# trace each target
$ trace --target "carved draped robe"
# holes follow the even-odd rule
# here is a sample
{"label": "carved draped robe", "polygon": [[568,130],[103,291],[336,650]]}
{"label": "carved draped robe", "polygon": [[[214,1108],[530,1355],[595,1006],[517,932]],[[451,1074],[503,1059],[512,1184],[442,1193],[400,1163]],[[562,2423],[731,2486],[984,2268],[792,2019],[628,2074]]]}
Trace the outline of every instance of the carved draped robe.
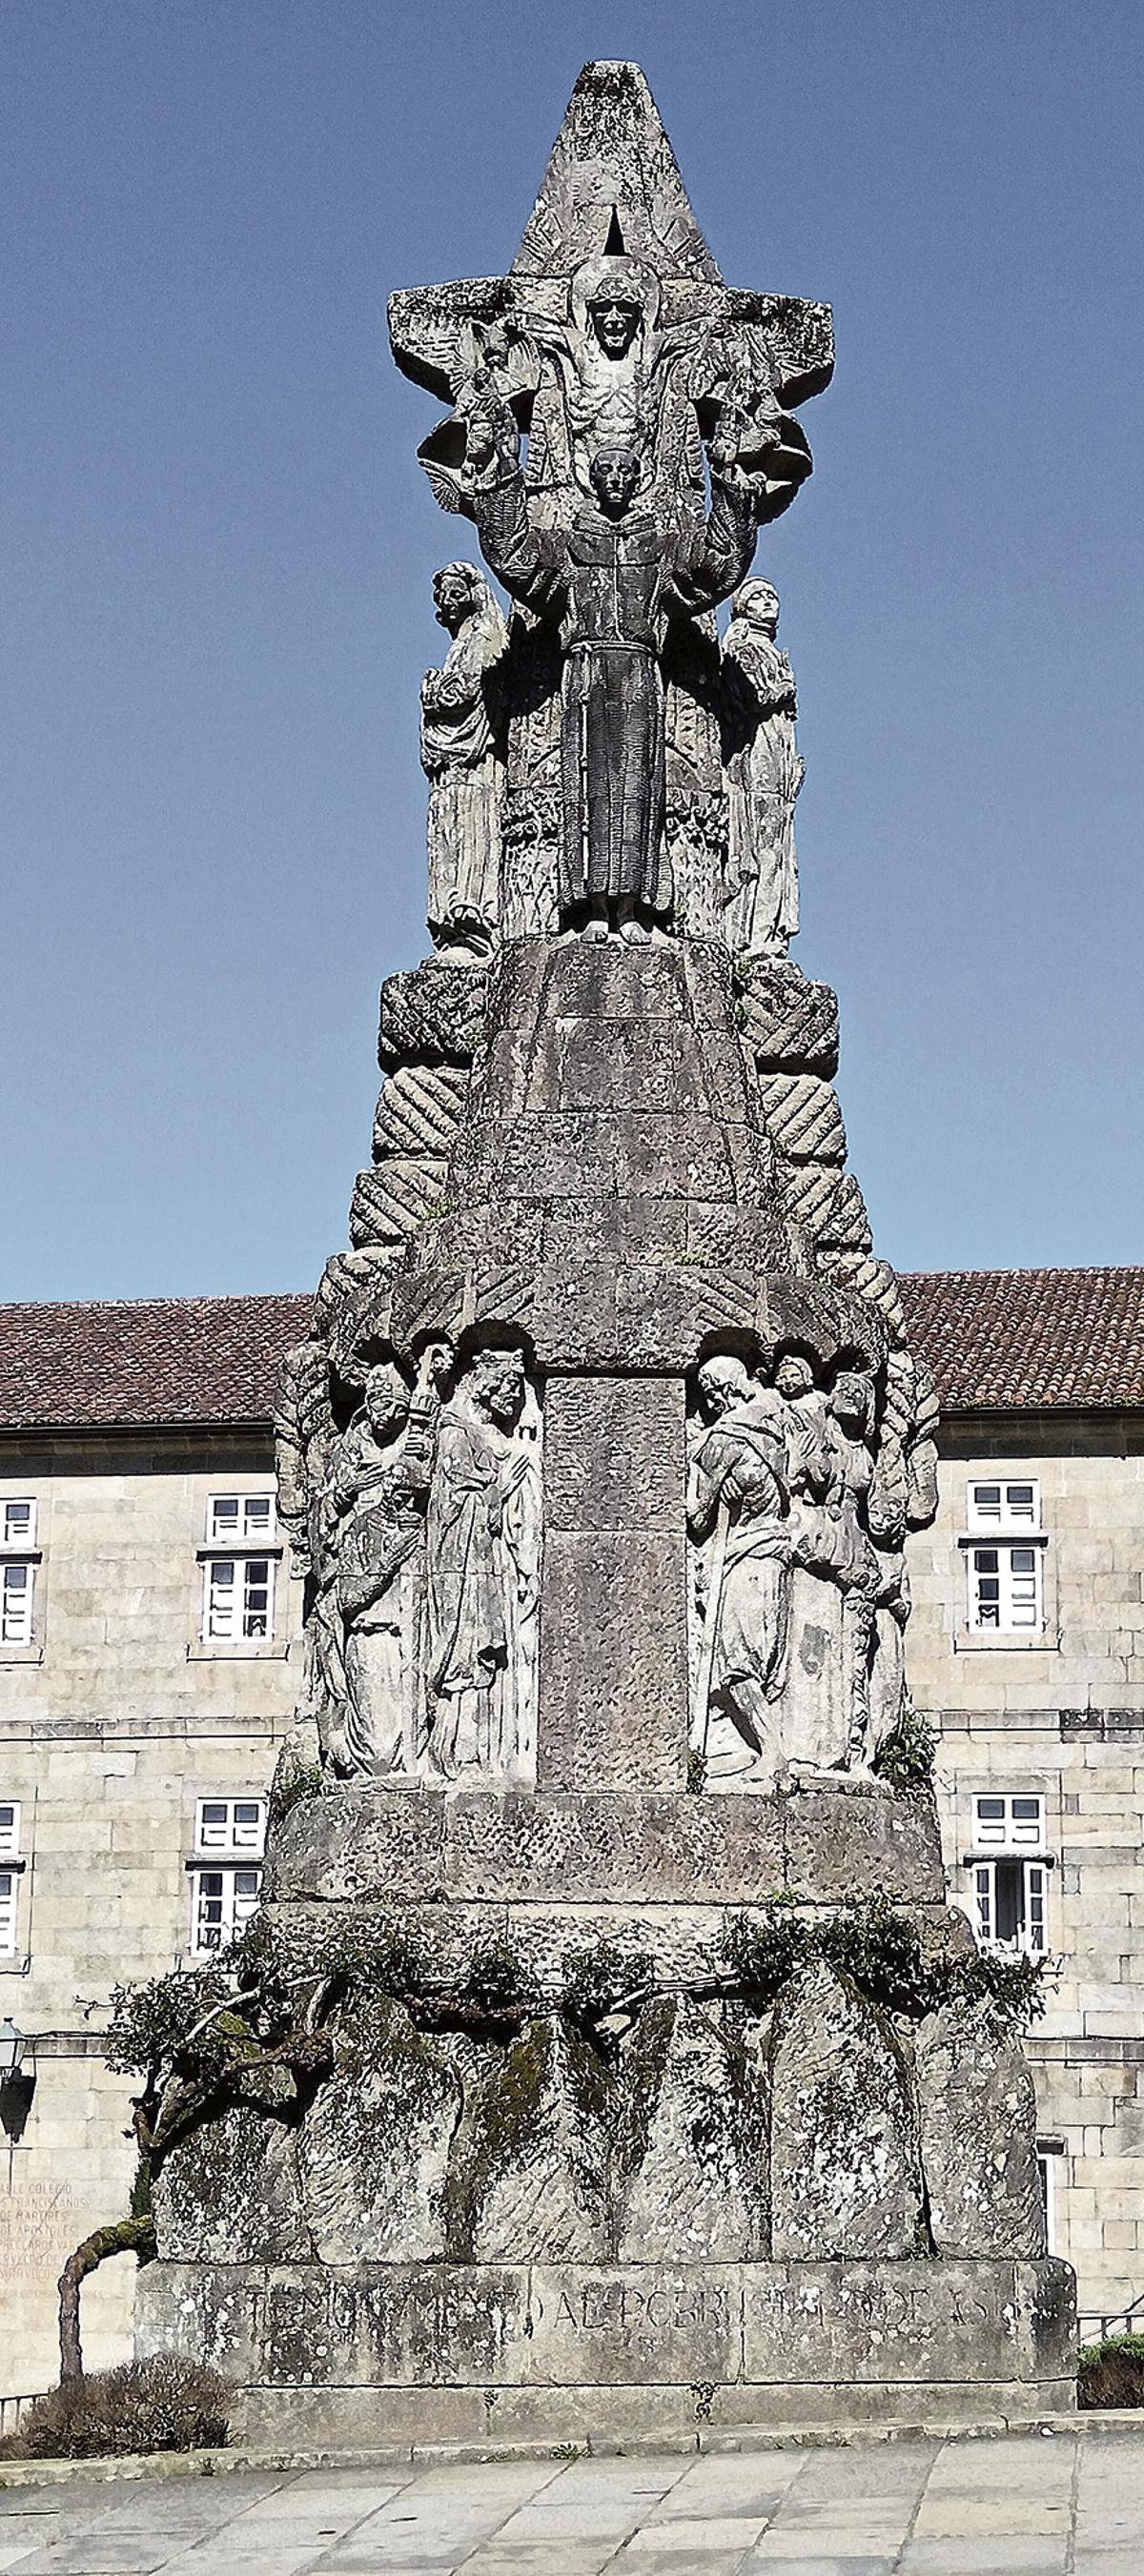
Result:
{"label": "carved draped robe", "polygon": [[728,854],[726,932],[731,948],[750,954],[784,956],[799,923],[794,811],[804,772],[795,737],[796,696],[791,665],[780,648],[743,617],[734,618],[723,646],[723,666],[734,700],[733,715],[741,735],[727,761],[729,850]]}
{"label": "carved draped robe", "polygon": [[365,1418],[358,1417],[342,1440],[335,1497],[344,1515],[338,1550],[337,1598],[344,1627],[344,1668],[346,1681],[345,1754],[347,1768],[358,1774],[412,1773],[415,1766],[414,1697],[417,1609],[423,1574],[424,1476],[418,1452],[407,1433],[381,1448]]}
{"label": "carved draped robe", "polygon": [[776,1399],[766,1390],[730,1408],[704,1435],[692,1461],[687,1515],[693,1537],[704,1540],[724,1516],[725,1530],[722,1576],[716,1590],[708,1567],[704,1622],[712,1642],[707,1709],[697,1711],[709,1779],[757,1771],[773,1777],[782,1753],[774,1704],[782,1695],[787,1670],[791,1544],[782,1423]]}
{"label": "carved draped robe", "polygon": [[498,919],[501,836],[501,768],[496,739],[496,668],[508,641],[503,619],[494,599],[486,592],[484,604],[465,620],[450,644],[442,669],[426,673],[421,688],[420,756],[430,787],[428,830],[428,923],[435,940],[470,930],[492,939]]}
{"label": "carved draped robe", "polygon": [[562,831],[557,892],[561,916],[573,917],[590,904],[630,898],[641,911],[667,918],[673,889],[663,835],[665,803],[664,702],[660,662],[670,617],[697,615],[728,595],[745,575],[754,553],[755,529],[751,498],[713,474],[713,500],[704,530],[693,538],[663,529],[649,514],[636,513],[617,520],[587,508],[569,530],[536,529],[529,520],[524,478],[519,469],[472,495],[482,550],[491,568],[513,596],[541,616],[558,619],[564,659],[561,694]]}
{"label": "carved draped robe", "polygon": [[490,1765],[491,1701],[508,1654],[501,1558],[503,1505],[500,1456],[489,1428],[462,1396],[445,1409],[440,1422],[428,1508],[426,1612],[426,1670],[431,1755],[435,1766],[447,1779]]}

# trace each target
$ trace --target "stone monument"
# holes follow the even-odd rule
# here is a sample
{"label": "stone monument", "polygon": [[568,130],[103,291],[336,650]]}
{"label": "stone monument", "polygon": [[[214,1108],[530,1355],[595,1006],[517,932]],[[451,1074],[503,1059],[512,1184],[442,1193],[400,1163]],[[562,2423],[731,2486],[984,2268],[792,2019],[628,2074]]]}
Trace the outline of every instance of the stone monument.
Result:
{"label": "stone monument", "polygon": [[395,294],[388,318],[397,365],[449,408],[419,452],[437,499],[471,523],[484,566],[452,562],[435,579],[447,657],[421,684],[434,956],[383,985],[374,1154],[280,1390],[280,1512],[307,1578],[305,1697],[276,1781],[260,1952],[309,2034],[169,2132],[154,2186],[159,2259],[140,2274],[139,2344],[211,2358],[239,2384],[244,2429],[275,2441],[630,2437],[714,2426],[933,2419],[1071,2403],[1071,2274],[1045,2258],[1029,2074],[959,1913],[946,1906],[932,1796],[910,1773],[905,1537],[935,1513],[935,1399],[845,1157],[834,994],[787,958],[796,919],[794,686],[755,543],[811,472],[797,411],[831,376],[828,308],[722,282],[639,70],[603,62],[582,71],[510,274]]}

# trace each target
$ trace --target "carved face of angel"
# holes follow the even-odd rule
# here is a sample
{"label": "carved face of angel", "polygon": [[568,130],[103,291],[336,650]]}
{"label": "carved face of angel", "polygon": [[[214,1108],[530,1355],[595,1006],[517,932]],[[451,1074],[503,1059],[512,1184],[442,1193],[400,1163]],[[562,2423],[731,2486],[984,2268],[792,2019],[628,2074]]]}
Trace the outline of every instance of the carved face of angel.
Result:
{"label": "carved face of angel", "polygon": [[451,633],[455,633],[477,604],[472,576],[464,567],[448,566],[434,576],[433,593],[437,620]]}
{"label": "carved face of angel", "polygon": [[589,469],[591,484],[601,507],[607,515],[618,518],[628,510],[638,487],[641,469],[638,452],[628,445],[614,444],[599,449],[593,458]]}
{"label": "carved face of angel", "polygon": [[640,326],[641,314],[639,305],[612,296],[603,296],[589,306],[590,324],[600,348],[612,360],[622,359],[630,348]]}
{"label": "carved face of angel", "polygon": [[772,640],[776,637],[780,606],[778,595],[770,584],[760,579],[753,579],[741,585],[731,598],[732,617],[742,619]]}

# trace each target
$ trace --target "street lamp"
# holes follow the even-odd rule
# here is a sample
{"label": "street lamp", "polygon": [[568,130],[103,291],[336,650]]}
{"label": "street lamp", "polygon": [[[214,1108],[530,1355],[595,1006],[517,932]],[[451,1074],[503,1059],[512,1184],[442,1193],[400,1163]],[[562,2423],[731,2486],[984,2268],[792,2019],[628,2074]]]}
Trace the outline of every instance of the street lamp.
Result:
{"label": "street lamp", "polygon": [[24,2039],[10,2018],[5,2018],[0,2024],[0,2085],[18,2071],[23,2053]]}

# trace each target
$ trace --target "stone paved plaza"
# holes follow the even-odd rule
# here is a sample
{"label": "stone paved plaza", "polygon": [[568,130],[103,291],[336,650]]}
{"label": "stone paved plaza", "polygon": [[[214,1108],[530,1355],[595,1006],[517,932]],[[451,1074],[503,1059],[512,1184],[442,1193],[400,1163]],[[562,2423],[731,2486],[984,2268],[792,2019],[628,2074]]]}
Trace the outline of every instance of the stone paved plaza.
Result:
{"label": "stone paved plaza", "polygon": [[1144,2426],[1140,2433],[1035,2435],[988,2440],[914,2440],[815,2450],[778,2448],[743,2454],[561,2459],[218,2476],[73,2481],[0,2491],[0,2570],[34,2576],[308,2576],[415,2576],[415,2570],[480,2576],[725,2576],[999,2576],[1139,2576],[1144,2563]]}

